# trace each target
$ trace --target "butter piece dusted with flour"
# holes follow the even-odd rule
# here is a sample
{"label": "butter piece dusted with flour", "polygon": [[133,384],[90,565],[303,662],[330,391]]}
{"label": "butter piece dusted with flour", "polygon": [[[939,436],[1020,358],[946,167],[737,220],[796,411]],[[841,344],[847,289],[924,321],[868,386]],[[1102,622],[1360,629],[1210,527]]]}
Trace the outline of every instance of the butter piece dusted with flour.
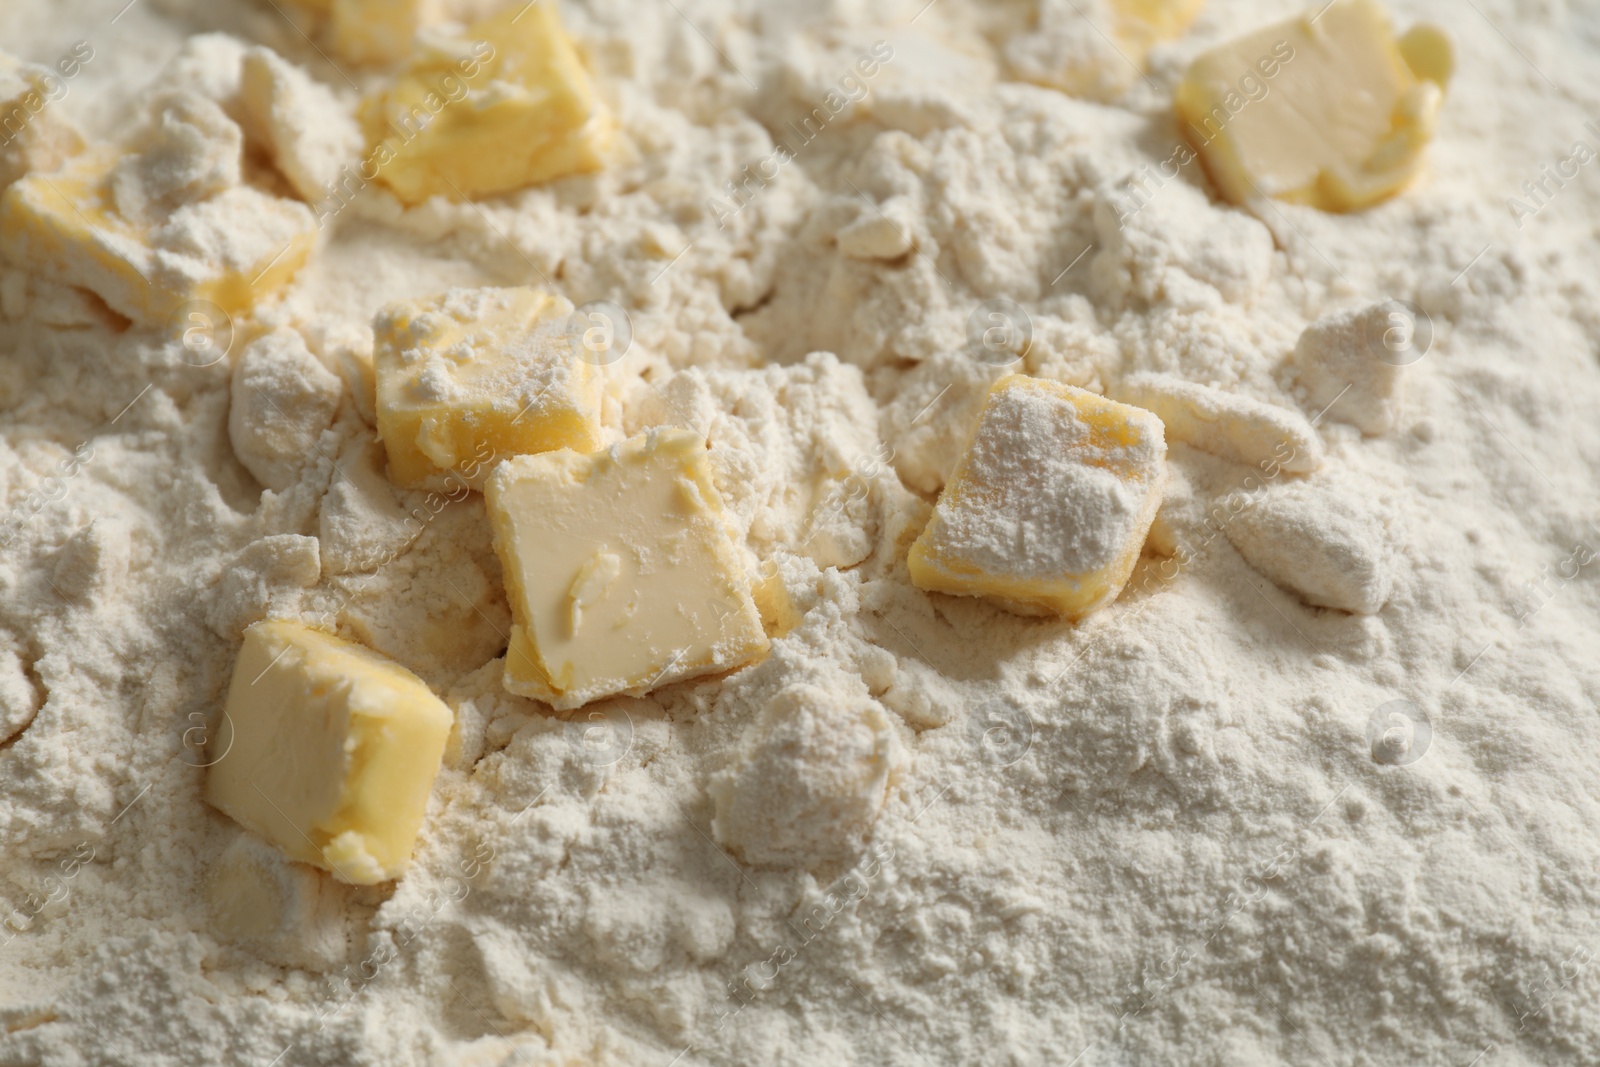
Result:
{"label": "butter piece dusted with flour", "polygon": [[167,96],[156,104],[151,121],[121,147],[102,146],[75,157],[56,172],[29,175],[11,186],[0,200],[0,247],[8,259],[49,280],[90,290],[114,310],[141,325],[160,325],[186,300],[208,300],[229,313],[242,313],[286,283],[310,255],[316,231],[315,219],[306,205],[261,191],[241,181],[241,129],[213,101],[191,92]]}
{"label": "butter piece dusted with flour", "polygon": [[1419,172],[1427,143],[1431,140],[1453,61],[1448,37],[1430,26],[1417,26],[1398,41],[1378,0],[1335,0],[1324,9],[1261,29],[1209,51],[1195,60],[1175,93],[1175,106],[1185,132],[1198,148],[1208,172],[1226,198],[1240,204],[1262,195],[1332,211],[1354,211],[1396,194]]}
{"label": "butter piece dusted with flour", "polygon": [[374,321],[377,428],[387,450],[390,478],[401,486],[420,487],[448,471],[455,471],[478,489],[496,462],[509,456],[567,448],[586,453],[600,448],[603,377],[599,367],[577,356],[564,333],[573,306],[563,297],[535,288],[457,289],[435,297],[395,303],[383,308]]}
{"label": "butter piece dusted with flour", "polygon": [[[83,148],[83,142],[75,128],[53,105],[68,91],[65,81],[46,68],[22,62],[0,51],[0,190],[30,172],[52,170]],[[64,58],[62,64],[73,63],[84,46],[80,43],[73,56]]]}
{"label": "butter piece dusted with flour", "polygon": [[1162,498],[1166,450],[1163,426],[1154,414],[1068,385],[1011,374],[993,385],[971,440],[939,498],[930,521],[911,548],[908,561],[912,582],[924,590],[988,597],[1017,612],[1079,618],[1114,599],[1131,574]]}
{"label": "butter piece dusted with flour", "polygon": [[762,655],[768,647],[745,569],[722,521],[720,496],[712,482],[703,439],[688,431],[660,429],[589,456],[566,450],[513,458],[500,465],[487,482],[486,497],[514,620],[504,674],[505,688],[566,710],[617,693],[641,694],[661,685],[730,669]]}
{"label": "butter piece dusted with flour", "polygon": [[294,622],[269,620],[250,626],[236,662],[225,709],[227,719],[215,736],[205,799],[294,859],[331,871],[341,882],[373,884],[399,877],[407,867],[453,722],[452,712],[415,675],[374,651]]}
{"label": "butter piece dusted with flour", "polygon": [[343,59],[359,64],[386,64],[399,62],[412,54],[417,34],[447,21],[468,20],[482,16],[501,4],[501,0],[289,0],[290,5],[305,16],[306,29],[318,34],[326,46]]}
{"label": "butter piece dusted with flour", "polygon": [[1047,0],[1039,5],[1036,28],[1013,38],[1005,50],[1007,62],[1017,77],[1081,97],[1105,101],[1121,95],[1140,77],[1149,51],[1159,43],[1180,37],[1201,11],[1205,0]]}
{"label": "butter piece dusted with flour", "polygon": [[383,162],[379,176],[404,203],[418,203],[436,194],[457,200],[490,196],[566,176],[601,169],[615,123],[597,99],[587,71],[561,25],[555,0],[515,5],[466,29],[463,41],[432,41],[418,51],[405,71],[387,91],[368,99],[362,108],[362,122],[373,146],[403,140]]}
{"label": "butter piece dusted with flour", "polygon": [[1313,428],[1302,415],[1282,407],[1163,374],[1141,373],[1125,378],[1112,389],[1115,399],[1148,410],[1162,420],[1167,438],[1234,462],[1299,473],[1314,471],[1323,464],[1323,447]]}
{"label": "butter piece dusted with flour", "polygon": [[356,160],[363,146],[363,136],[354,118],[331,90],[266,47],[254,47],[245,52],[240,61],[238,107],[248,139],[264,148],[274,164],[302,199],[313,203],[326,195],[327,186],[339,178],[342,165]]}

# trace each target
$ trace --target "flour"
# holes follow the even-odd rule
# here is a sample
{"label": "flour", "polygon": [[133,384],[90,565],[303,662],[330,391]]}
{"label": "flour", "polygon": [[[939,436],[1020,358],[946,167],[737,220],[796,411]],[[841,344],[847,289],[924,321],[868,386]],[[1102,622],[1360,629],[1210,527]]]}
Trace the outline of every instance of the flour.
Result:
{"label": "flour", "polygon": [[[0,284],[0,1062],[23,1064],[950,1064],[1588,1063],[1600,1060],[1595,810],[1600,586],[1578,545],[1599,546],[1596,186],[1588,168],[1527,219],[1505,209],[1539,161],[1563,158],[1600,110],[1591,76],[1600,25],[1579,5],[1398,3],[1399,25],[1431,17],[1456,34],[1460,60],[1424,181],[1398,199],[1350,217],[1282,205],[1225,208],[1175,150],[1169,91],[1195,54],[1292,10],[1272,0],[1210,0],[1187,35],[1151,48],[1145,80],[1088,34],[1074,5],[956,0],[754,6],[565,3],[625,138],[612,169],[487,201],[402,207],[374,182],[325,211],[313,261],[210,363],[158,328],[130,328],[96,299],[7,263]],[[480,495],[401,491],[384,478],[372,412],[371,319],[384,304],[464,287],[536,285],[627,309],[633,343],[608,375],[607,434],[674,424],[700,432],[775,639],[768,659],[739,671],[556,715],[500,685],[509,613]],[[284,861],[199,799],[241,628],[271,614],[335,629],[415,669],[458,717],[410,874],[391,887],[351,888]],[[46,110],[106,144],[176,91],[167,161],[129,178],[128,207],[231,178],[236,124],[240,174],[169,247],[220,249],[257,228],[239,192],[299,199],[343,149],[355,94],[380,76],[331,66],[270,4],[146,0],[124,12],[76,0],[0,14],[7,49],[46,66],[81,35],[96,56]],[[1166,499],[1142,561],[1119,601],[1073,627],[911,587],[904,560],[966,444],[989,385],[1009,371],[1171,405]],[[969,347],[969,319],[999,298],[1026,314],[1030,342],[1003,368]],[[1099,55],[1088,102],[1051,89],[1049,61]],[[708,208],[782,143],[794,156],[729,212]],[[881,41],[894,51],[858,94],[842,82]],[[1018,414],[1015,448],[1049,463],[1048,439]],[[823,107],[827,128],[800,146],[787,123]],[[1117,489],[1106,485],[1087,529],[1110,531]],[[246,97],[246,60],[282,93]],[[1095,555],[1091,539],[1053,542],[1075,560]]]}

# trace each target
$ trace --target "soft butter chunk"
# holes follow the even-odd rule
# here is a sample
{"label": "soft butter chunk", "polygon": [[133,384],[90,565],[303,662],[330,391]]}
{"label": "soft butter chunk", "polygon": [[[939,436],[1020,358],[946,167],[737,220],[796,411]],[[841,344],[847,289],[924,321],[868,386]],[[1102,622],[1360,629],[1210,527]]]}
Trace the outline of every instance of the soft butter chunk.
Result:
{"label": "soft butter chunk", "polygon": [[735,667],[764,654],[768,644],[741,560],[728,534],[702,439],[684,430],[653,431],[589,456],[566,450],[513,458],[500,465],[487,482],[486,496],[514,619],[504,674],[506,689],[566,709],[618,693],[642,694],[658,686]]}
{"label": "soft butter chunk", "polygon": [[263,146],[276,166],[303,200],[314,202],[326,195],[328,185],[339,178],[342,167],[359,156],[364,138],[354,118],[331,90],[266,47],[255,47],[244,54],[240,65],[239,106],[252,142]]}
{"label": "soft butter chunk", "polygon": [[227,697],[225,726],[217,732],[206,789],[207,801],[293,858],[331,871],[337,879],[354,884],[373,884],[399,877],[407,867],[453,721],[452,712],[417,677],[399,665],[359,645],[286,621],[263,621],[247,629]]}
{"label": "soft butter chunk", "polygon": [[343,390],[342,383],[310,353],[298,332],[285,328],[272,331],[251,342],[240,355],[233,372],[228,425],[229,438],[237,458],[255,478],[268,488],[280,493],[295,483],[305,465],[316,459],[319,437],[334,421]]}
{"label": "soft butter chunk", "polygon": [[343,959],[348,947],[348,933],[339,891],[314,869],[293,862],[253,835],[241,833],[212,863],[206,885],[214,931],[223,937],[283,965],[320,970],[333,967]]}
{"label": "soft butter chunk", "polygon": [[46,68],[22,62],[0,51],[0,190],[31,171],[50,171],[83,148],[83,141],[74,127],[54,105],[66,92],[66,83]]}
{"label": "soft butter chunk", "polygon": [[512,5],[497,15],[471,25],[459,41],[435,40],[420,48],[404,72],[387,91],[366,100],[361,114],[370,143],[390,146],[379,176],[405,203],[418,203],[436,194],[455,199],[495,195],[564,176],[601,169],[615,124],[595,96],[588,74],[561,25],[555,0]]}
{"label": "soft butter chunk", "polygon": [[1323,464],[1323,448],[1312,426],[1299,413],[1248,397],[1196,384],[1165,374],[1136,374],[1120,382],[1113,391],[1116,399],[1153,412],[1162,420],[1167,436],[1204,452],[1238,463],[1258,464],[1297,473],[1313,471]]}
{"label": "soft butter chunk", "polygon": [[1339,484],[1316,483],[1286,483],[1272,487],[1256,505],[1238,514],[1224,529],[1227,538],[1250,564],[1278,585],[1299,595],[1306,603],[1361,614],[1376,614],[1389,598],[1393,583],[1393,567],[1383,513],[1363,495],[1339,488]]}
{"label": "soft butter chunk", "polygon": [[992,598],[1014,612],[1079,618],[1114,599],[1132,572],[1163,495],[1166,448],[1162,423],[1154,414],[1071,386],[1021,375],[1008,375],[993,385],[971,440],[939,498],[930,521],[909,552],[911,581],[924,590]]}
{"label": "soft butter chunk", "polygon": [[186,300],[208,300],[230,313],[243,313],[288,282],[311,252],[317,227],[307,206],[266,193],[241,182],[242,135],[237,125],[212,101],[190,92],[164,98],[156,104],[151,121],[120,147],[100,147],[76,157],[54,173],[29,175],[12,185],[0,199],[0,248],[8,259],[51,281],[89,289],[116,311],[142,325],[161,325]]}
{"label": "soft butter chunk", "polygon": [[599,367],[575,355],[564,331],[573,306],[560,296],[534,288],[452,290],[436,297],[390,304],[374,319],[377,428],[387,450],[390,478],[401,486],[420,487],[453,470],[478,489],[496,462],[509,456],[567,448],[586,453],[600,448],[603,377]]}
{"label": "soft butter chunk", "polygon": [[1308,325],[1298,339],[1291,360],[1296,383],[1304,392],[1307,405],[1332,420],[1353,424],[1370,436],[1391,432],[1399,423],[1403,405],[1404,368],[1424,354],[1432,335],[1430,322],[1399,301],[1390,300],[1361,308],[1328,314]]}
{"label": "soft butter chunk", "polygon": [[1336,0],[1324,9],[1263,28],[1206,52],[1195,60],[1174,94],[1180,120],[1223,195],[1238,204],[1263,195],[1332,211],[1356,210],[1391,196],[1408,184],[1421,168],[1424,149],[1432,137],[1453,61],[1447,37],[1430,27],[1417,27],[1397,42],[1385,9],[1375,0]]}

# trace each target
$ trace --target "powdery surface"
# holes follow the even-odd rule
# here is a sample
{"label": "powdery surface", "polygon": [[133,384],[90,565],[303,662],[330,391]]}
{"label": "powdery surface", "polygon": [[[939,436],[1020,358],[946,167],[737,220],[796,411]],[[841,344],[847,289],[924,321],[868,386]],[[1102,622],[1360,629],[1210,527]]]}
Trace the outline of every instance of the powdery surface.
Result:
{"label": "powdery surface", "polygon": [[[1402,22],[1430,13],[1457,34],[1461,58],[1426,181],[1403,198],[1352,218],[1270,207],[1258,218],[1213,202],[1192,167],[1173,178],[1169,88],[1200,48],[1291,10],[1272,0],[1216,0],[1114,107],[997,80],[1010,40],[1034,28],[1028,2],[749,4],[568,4],[637,154],[616,170],[483,204],[400,208],[371,188],[338,212],[318,257],[264,324],[297,328],[346,390],[333,420],[239,428],[282,478],[288,441],[311,441],[292,480],[266,492],[230,447],[230,361],[199,368],[154,333],[115,333],[92,305],[11,272],[0,283],[0,709],[0,888],[10,915],[0,955],[0,1064],[912,1064],[1591,1063],[1600,1060],[1600,778],[1596,470],[1600,463],[1598,187],[1591,162],[1518,228],[1506,200],[1596,137],[1598,24],[1580,4],[1402,3]],[[630,310],[634,342],[609,398],[613,430],[673,422],[707,432],[735,531],[784,581],[800,619],[757,667],[556,718],[498,685],[507,615],[481,500],[399,493],[377,475],[356,352],[380,304],[457,285],[538,283],[542,272],[576,304],[604,298]],[[1325,465],[1307,476],[1173,446],[1168,503],[1130,593],[1076,629],[912,589],[902,561],[997,369],[970,356],[966,322],[984,300],[1021,304],[1033,328],[1023,370],[1106,391],[1134,372],[1164,373],[1315,419]],[[411,874],[393,889],[355,890],[278,871],[201,799],[196,738],[220,702],[242,626],[269,613],[323,621],[418,670],[460,721]],[[266,4],[145,0],[124,13],[88,1],[6,7],[6,47],[48,64],[85,36],[96,51],[60,104],[98,140],[125,126],[130,97],[194,29],[224,29],[279,50],[347,101],[354,90]],[[1374,379],[1327,409],[1292,357],[1310,321],[1391,298],[1420,304],[1435,328],[1387,433],[1389,383]],[[254,942],[227,931],[211,900],[246,877],[293,905]],[[1371,614],[1314,608],[1284,584],[1351,600]],[[283,366],[259,380],[321,396],[317,373],[295,386]],[[857,65],[881,39],[894,55],[869,77]],[[1228,518],[1283,495],[1231,538]]]}

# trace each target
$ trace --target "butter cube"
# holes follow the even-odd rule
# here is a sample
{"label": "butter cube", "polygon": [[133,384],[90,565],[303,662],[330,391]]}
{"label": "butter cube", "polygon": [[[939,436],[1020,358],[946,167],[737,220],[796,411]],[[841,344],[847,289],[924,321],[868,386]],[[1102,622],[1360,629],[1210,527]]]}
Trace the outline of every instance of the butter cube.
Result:
{"label": "butter cube", "polygon": [[141,325],[161,325],[186,301],[206,299],[231,314],[247,312],[256,302],[286,284],[311,253],[316,231],[314,216],[304,204],[273,196],[241,182],[242,134],[216,103],[194,94],[180,94],[160,103],[151,123],[121,148],[101,147],[77,156],[56,172],[27,175],[0,196],[0,247],[7,259],[48,280],[91,290],[114,310]]}
{"label": "butter cube", "polygon": [[762,655],[769,647],[743,566],[722,519],[720,497],[712,481],[703,439],[685,430],[658,430],[588,456],[567,450],[514,458],[500,465],[489,479],[486,496],[514,619],[504,674],[505,688],[567,710],[619,692],[640,695],[658,686],[732,668]]}
{"label": "butter cube", "polygon": [[1386,13],[1376,0],[1335,0],[1327,9],[1266,27],[1207,52],[1194,61],[1175,93],[1175,107],[1186,132],[1225,198],[1240,204],[1262,195],[1331,211],[1357,210],[1396,194],[1419,172],[1427,143],[1431,140],[1453,61],[1448,39],[1439,30],[1420,25],[1397,42]]}
{"label": "butter cube", "polygon": [[22,62],[0,51],[0,190],[31,171],[50,171],[83,148],[83,141],[71,123],[53,105],[66,91],[66,83],[46,68]]}
{"label": "butter cube", "polygon": [[601,169],[615,124],[596,98],[588,74],[560,23],[555,0],[534,4],[516,4],[469,27],[462,42],[434,42],[422,47],[390,89],[365,101],[361,117],[369,139],[383,160],[379,176],[405,204],[419,203],[436,194],[459,200],[495,195],[564,176]]}
{"label": "butter cube", "polygon": [[993,385],[972,438],[938,500],[931,519],[910,550],[908,562],[912,583],[925,590],[990,598],[1021,614],[1058,614],[1074,620],[1113,600],[1130,576],[1163,496],[1166,449],[1162,422],[1151,413],[1068,385],[1010,374]]}
{"label": "butter cube", "polygon": [[207,801],[294,859],[331,871],[337,879],[354,884],[374,884],[401,876],[408,864],[453,721],[452,712],[414,674],[373,651],[293,622],[267,620],[247,628],[225,705],[226,723],[216,734],[206,789]]}
{"label": "butter cube", "polygon": [[496,462],[508,456],[567,448],[586,453],[601,448],[600,414],[603,385],[601,368],[574,355],[564,332],[573,307],[565,298],[534,288],[452,290],[436,297],[390,304],[374,320],[377,428],[387,450],[390,479],[405,487],[421,487],[452,470],[479,489]]}

